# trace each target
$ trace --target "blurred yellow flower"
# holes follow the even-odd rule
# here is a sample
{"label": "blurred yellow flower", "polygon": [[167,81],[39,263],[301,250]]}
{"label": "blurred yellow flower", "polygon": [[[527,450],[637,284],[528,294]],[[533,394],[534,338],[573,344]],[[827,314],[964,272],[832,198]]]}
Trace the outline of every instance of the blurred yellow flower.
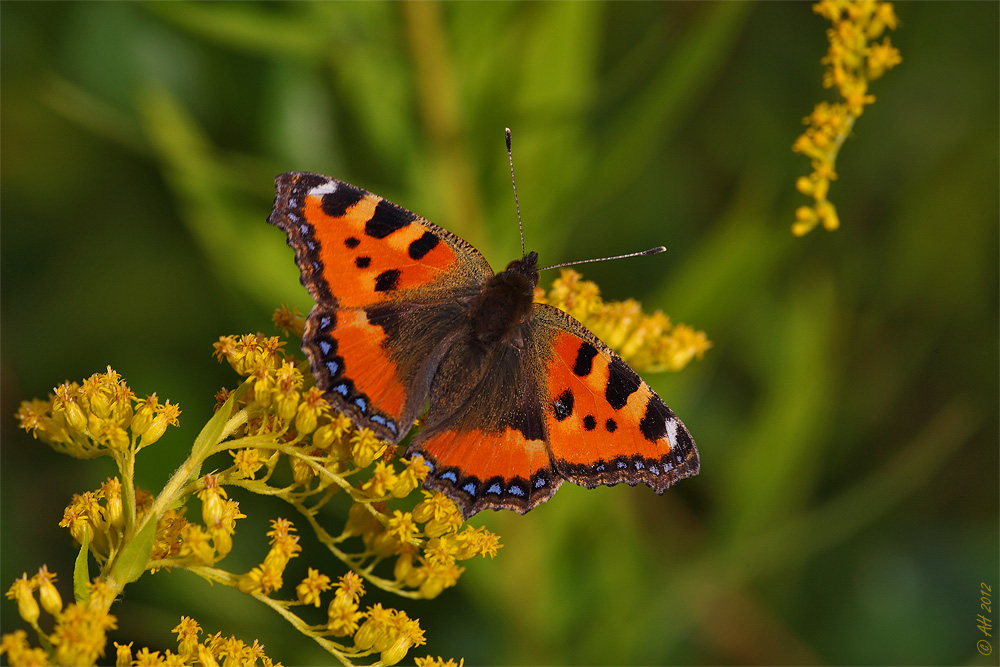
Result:
{"label": "blurred yellow flower", "polygon": [[613,349],[636,371],[680,371],[693,359],[701,359],[711,344],[705,333],[684,324],[673,324],[668,316],[658,310],[650,314],[643,313],[640,302],[631,299],[620,302],[602,300],[599,287],[593,282],[585,280],[574,270],[564,268],[553,282],[548,292],[536,287],[534,301],[554,306],[568,313],[585,325],[600,339]]}
{"label": "blurred yellow flower", "polygon": [[835,207],[827,198],[830,182],[837,179],[835,166],[838,153],[858,117],[862,115],[864,107],[875,102],[875,97],[868,93],[868,85],[900,62],[901,57],[887,36],[880,42],[874,42],[887,29],[894,29],[898,23],[891,3],[874,0],[823,0],[812,7],[814,11],[831,22],[834,26],[826,31],[830,45],[827,55],[821,61],[826,67],[823,78],[824,87],[837,89],[841,101],[833,103],[820,102],[803,122],[809,127],[793,144],[793,150],[810,158],[813,172],[796,180],[796,188],[803,194],[812,197],[815,203],[811,206],[800,206],[796,211],[792,232],[800,237],[820,224],[829,231],[837,229],[840,223]]}

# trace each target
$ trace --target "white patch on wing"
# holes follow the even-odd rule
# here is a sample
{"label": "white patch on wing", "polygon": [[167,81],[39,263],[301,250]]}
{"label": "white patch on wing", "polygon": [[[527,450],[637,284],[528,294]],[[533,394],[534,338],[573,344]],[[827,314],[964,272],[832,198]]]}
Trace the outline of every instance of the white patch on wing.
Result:
{"label": "white patch on wing", "polygon": [[667,417],[665,424],[667,437],[672,450],[676,447],[677,441],[677,419]]}
{"label": "white patch on wing", "polygon": [[337,181],[330,180],[309,190],[309,195],[314,196],[320,196],[332,193],[336,191],[338,187]]}

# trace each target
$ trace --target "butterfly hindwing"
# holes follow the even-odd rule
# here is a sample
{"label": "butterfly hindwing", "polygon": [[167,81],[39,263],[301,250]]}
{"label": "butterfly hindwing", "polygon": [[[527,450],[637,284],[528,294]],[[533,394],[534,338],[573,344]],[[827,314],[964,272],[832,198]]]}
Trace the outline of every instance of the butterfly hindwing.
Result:
{"label": "butterfly hindwing", "polygon": [[[564,480],[553,467],[544,432],[542,401],[536,380],[540,369],[539,362],[547,342],[532,334],[533,328],[527,325],[519,347],[505,343],[484,348],[476,344],[459,340],[450,348],[437,369],[429,396],[429,408],[426,429],[412,442],[408,455],[421,454],[432,467],[426,485],[451,497],[468,517],[483,509],[509,509],[524,513],[550,497]],[[466,387],[466,391],[456,391],[456,387]]]}
{"label": "butterfly hindwing", "polygon": [[[469,243],[426,220],[371,193],[341,181],[317,174],[294,172],[277,176],[275,205],[268,221],[284,230],[301,271],[301,281],[317,302],[307,321],[302,345],[311,360],[313,373],[326,398],[358,424],[367,427],[386,440],[397,443],[409,429],[424,399],[419,389],[430,383],[419,375],[427,372],[423,359],[454,326],[447,308],[437,308],[473,291],[493,273],[485,259]],[[420,341],[410,341],[416,324],[422,325]]]}
{"label": "butterfly hindwing", "polygon": [[410,454],[421,454],[433,468],[425,484],[429,488],[443,492],[458,504],[466,518],[484,509],[510,509],[523,514],[552,496],[564,480],[554,471],[544,440],[528,438],[515,427],[499,431],[453,429],[422,436],[411,446]]}
{"label": "butterfly hindwing", "polygon": [[443,492],[457,502],[467,517],[483,509],[510,509],[523,513],[548,499],[565,480],[589,488],[605,485],[646,483],[660,494],[680,478],[698,474],[699,462],[694,442],[682,422],[626,363],[574,318],[548,305],[534,303],[532,315],[522,329],[523,348],[501,345],[482,355],[453,350],[434,382],[454,388],[448,365],[455,365],[475,388],[471,395],[461,394],[464,405],[444,407],[432,391],[427,429],[411,446],[410,453],[422,454],[433,466],[427,485]]}
{"label": "butterfly hindwing", "polygon": [[543,405],[548,443],[557,472],[570,482],[590,488],[601,485],[646,483],[660,494],[679,479],[697,474],[700,463],[694,442],[685,426],[655,392],[615,353],[579,322],[564,312],[545,304],[534,304],[537,326],[551,329],[551,350],[543,375],[547,402]]}

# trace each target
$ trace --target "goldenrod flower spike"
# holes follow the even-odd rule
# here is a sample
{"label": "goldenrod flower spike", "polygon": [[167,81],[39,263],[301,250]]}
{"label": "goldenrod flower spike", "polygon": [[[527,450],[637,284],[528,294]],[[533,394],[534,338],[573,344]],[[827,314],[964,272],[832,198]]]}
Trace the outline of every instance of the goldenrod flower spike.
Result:
{"label": "goldenrod flower spike", "polygon": [[800,206],[796,211],[796,221],[792,226],[793,235],[802,236],[820,224],[830,232],[840,225],[835,206],[827,199],[830,183],[837,178],[835,167],[839,150],[866,106],[875,102],[875,97],[868,93],[868,84],[902,61],[899,52],[891,44],[888,36],[879,43],[874,41],[887,29],[895,29],[898,22],[891,3],[874,0],[823,0],[812,7],[814,11],[830,21],[834,26],[826,31],[830,45],[827,55],[821,61],[826,67],[823,77],[824,87],[837,89],[840,100],[834,103],[820,102],[803,122],[809,127],[793,144],[793,150],[810,158],[813,172],[796,180],[796,188],[803,194],[812,197],[815,203],[811,206]]}

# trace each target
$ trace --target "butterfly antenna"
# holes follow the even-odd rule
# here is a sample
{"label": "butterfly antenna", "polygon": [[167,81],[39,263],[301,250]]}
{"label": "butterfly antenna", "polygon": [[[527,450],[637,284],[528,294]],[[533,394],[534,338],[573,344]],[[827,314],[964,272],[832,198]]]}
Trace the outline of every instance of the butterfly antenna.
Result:
{"label": "butterfly antenna", "polygon": [[524,248],[524,242],[523,229],[514,176],[514,171],[511,146],[511,129],[505,128],[506,145],[508,153],[512,183],[519,226],[522,254],[523,259],[525,255]]}
{"label": "butterfly antenna", "polygon": [[659,246],[644,251],[625,254],[616,256],[590,259],[574,261],[558,264],[538,269],[540,271],[587,263],[613,260],[639,256],[658,254],[666,250],[665,246]]}

